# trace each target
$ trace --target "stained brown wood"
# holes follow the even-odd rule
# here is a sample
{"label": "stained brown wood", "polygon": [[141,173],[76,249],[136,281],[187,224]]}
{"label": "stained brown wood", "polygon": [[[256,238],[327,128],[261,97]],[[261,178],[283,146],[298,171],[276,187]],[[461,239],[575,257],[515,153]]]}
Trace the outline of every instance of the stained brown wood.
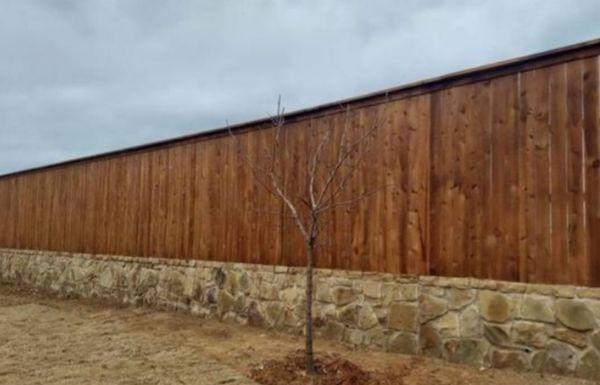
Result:
{"label": "stained brown wood", "polygon": [[[390,273],[480,277],[519,281],[600,285],[600,187],[599,58],[588,54],[579,56],[572,53],[560,60],[511,67],[491,75],[479,74],[471,79],[421,87],[392,98],[356,104],[348,120],[344,109],[336,108],[290,119],[284,128],[278,166],[289,192],[301,193],[306,179],[306,164],[319,139],[329,133],[334,141],[339,138],[346,123],[349,137],[357,139],[374,120],[382,122],[373,141],[375,151],[366,155],[339,201],[380,186],[386,186],[380,193],[352,208],[339,208],[328,214],[327,244],[319,250],[316,263],[319,267],[385,271]],[[244,166],[245,156],[260,157],[274,131],[261,121],[255,127],[240,131],[236,140],[221,134],[184,140],[0,178],[0,247],[276,264],[293,266],[304,265],[303,242],[283,205],[256,185],[251,171]],[[325,155],[334,160],[335,151]]]}
{"label": "stained brown wood", "polygon": [[600,61],[598,57],[594,57],[583,60],[583,86],[584,96],[583,101],[584,111],[583,116],[584,138],[585,192],[586,210],[585,233],[586,251],[590,261],[589,272],[590,284],[596,286],[600,285],[600,238],[598,234],[600,227],[600,80]]}

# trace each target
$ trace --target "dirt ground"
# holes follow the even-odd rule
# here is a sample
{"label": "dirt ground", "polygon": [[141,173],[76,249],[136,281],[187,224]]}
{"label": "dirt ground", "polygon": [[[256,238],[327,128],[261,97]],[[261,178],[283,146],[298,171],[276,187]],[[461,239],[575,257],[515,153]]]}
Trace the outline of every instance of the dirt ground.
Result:
{"label": "dirt ground", "polygon": [[[264,384],[284,385],[321,383],[310,378],[298,379],[294,362],[298,360],[297,349],[303,345],[301,337],[236,325],[229,325],[188,315],[140,308],[126,308],[96,303],[92,301],[59,299],[20,288],[0,285],[0,384],[61,384],[207,384],[255,384],[249,376]],[[486,370],[451,364],[438,360],[363,350],[350,349],[330,341],[317,340],[316,348],[326,370],[353,371],[367,377],[337,382],[341,385],[351,384],[450,385],[468,384],[473,385],[591,385],[592,382],[563,377],[518,373],[506,370]]]}

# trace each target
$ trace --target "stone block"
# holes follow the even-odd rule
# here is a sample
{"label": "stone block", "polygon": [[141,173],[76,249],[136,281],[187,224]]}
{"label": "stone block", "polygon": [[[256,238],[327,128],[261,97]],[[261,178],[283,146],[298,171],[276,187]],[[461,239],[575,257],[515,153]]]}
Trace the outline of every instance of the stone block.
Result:
{"label": "stone block", "polygon": [[370,329],[374,327],[379,324],[378,318],[375,314],[371,305],[365,304],[366,305],[361,305],[358,314],[358,325],[361,329],[365,330]]}
{"label": "stone block", "polygon": [[443,352],[442,339],[439,335],[436,329],[430,325],[423,325],[420,329],[420,339],[419,341],[421,353],[426,356],[437,358],[441,358],[443,356]]}
{"label": "stone block", "polygon": [[383,294],[383,289],[382,291],[383,282],[370,280],[362,282],[362,291],[365,297],[374,299],[378,299],[382,298]]}
{"label": "stone block", "polygon": [[375,346],[380,348],[384,348],[387,340],[387,336],[388,332],[386,328],[382,326],[375,326],[365,332],[365,344],[372,346]]}
{"label": "stone block", "polygon": [[417,337],[415,334],[404,332],[399,332],[392,335],[388,340],[387,346],[387,350],[391,352],[405,354],[416,354],[418,350],[418,346]]}
{"label": "stone block", "polygon": [[520,316],[524,319],[541,322],[553,323],[555,321],[554,306],[552,298],[533,295],[525,295],[521,302]]}
{"label": "stone block", "polygon": [[355,304],[351,304],[338,309],[336,319],[348,326],[357,326],[358,320],[358,306]]}
{"label": "stone block", "polygon": [[575,331],[570,329],[564,328],[557,328],[551,332],[551,337],[557,340],[579,348],[583,348],[587,346],[587,339],[586,334]]}
{"label": "stone block", "polygon": [[449,308],[454,310],[463,308],[473,302],[475,295],[475,290],[461,289],[451,288],[447,290],[447,293]]}
{"label": "stone block", "polygon": [[356,293],[351,287],[341,286],[337,286],[332,291],[332,295],[333,301],[336,305],[340,306],[348,304],[355,301],[358,298]]}
{"label": "stone block", "polygon": [[512,331],[512,339],[517,344],[540,349],[543,348],[548,340],[548,336],[546,332],[546,325],[538,323],[523,321],[518,321],[513,324]]}
{"label": "stone block", "polygon": [[568,328],[580,331],[585,331],[593,329],[596,325],[596,321],[593,313],[584,303],[573,300],[562,299],[556,301],[556,315],[559,321]]}
{"label": "stone block", "polygon": [[349,328],[345,330],[344,339],[344,341],[350,344],[355,346],[359,346],[362,345],[365,339],[365,335],[364,331],[356,329],[351,329]]}
{"label": "stone block", "polygon": [[420,312],[420,319],[421,323],[425,323],[433,319],[442,315],[447,312],[448,308],[447,302],[443,299],[430,295],[421,295],[419,300]]}
{"label": "stone block", "polygon": [[481,364],[483,360],[487,346],[481,339],[451,339],[444,342],[444,350],[449,361],[456,363],[476,365]]}
{"label": "stone block", "polygon": [[325,303],[332,303],[333,301],[333,297],[328,283],[324,282],[320,282],[316,287],[316,297],[315,295],[316,300]]}
{"label": "stone block", "polygon": [[577,290],[577,296],[580,298],[593,299],[600,300],[600,288],[582,287]]}
{"label": "stone block", "polygon": [[501,369],[525,370],[529,369],[529,359],[526,353],[512,350],[499,350],[493,349],[490,355],[490,363],[491,367]]}
{"label": "stone block", "polygon": [[593,347],[600,351],[600,331],[594,331],[590,336],[590,341]]}
{"label": "stone block", "polygon": [[600,355],[594,349],[589,349],[582,355],[577,366],[576,371],[577,375],[589,379],[596,380],[600,380]]}
{"label": "stone block", "polygon": [[259,290],[260,292],[260,299],[269,301],[278,299],[279,291],[277,287],[276,286],[272,284],[267,282],[263,282],[260,286]]}
{"label": "stone block", "polygon": [[219,290],[218,295],[218,299],[217,306],[219,310],[219,313],[223,314],[233,310],[236,303],[234,296],[225,290]]}
{"label": "stone block", "polygon": [[412,332],[416,332],[418,324],[418,308],[414,304],[402,303],[395,303],[390,306],[388,316],[388,327],[392,329]]}
{"label": "stone block", "polygon": [[104,269],[105,270],[100,273],[99,279],[99,283],[101,287],[107,290],[109,290],[116,286],[116,278],[113,272],[110,268]]}
{"label": "stone block", "polygon": [[344,337],[345,330],[345,326],[341,323],[332,320],[328,320],[325,324],[321,331],[321,335],[326,338],[341,341]]}
{"label": "stone block", "polygon": [[486,339],[493,345],[500,347],[506,347],[510,345],[510,328],[507,326],[492,324],[485,324],[483,330],[483,334]]}
{"label": "stone block", "polygon": [[276,325],[278,323],[282,313],[283,309],[282,305],[280,303],[276,302],[271,302],[266,305],[265,310],[265,317],[269,324],[272,326]]}
{"label": "stone block", "polygon": [[550,342],[547,347],[545,360],[543,367],[545,372],[556,374],[569,374],[575,370],[577,362],[577,353],[574,348],[566,344],[558,342]]}
{"label": "stone block", "polygon": [[502,323],[508,320],[511,315],[511,305],[508,298],[504,295],[497,292],[487,290],[479,291],[478,301],[480,313],[485,320],[492,322],[497,322]]}
{"label": "stone block", "polygon": [[279,292],[279,297],[282,302],[287,305],[288,304],[292,304],[296,303],[299,299],[304,298],[304,292],[302,289],[295,287],[291,287],[284,289]]}
{"label": "stone block", "polygon": [[440,298],[444,298],[446,293],[446,289],[442,287],[434,286],[422,286],[421,289],[421,294]]}
{"label": "stone block", "polygon": [[472,305],[462,311],[459,315],[460,335],[462,337],[476,337],[482,335],[482,324],[480,316],[477,307]]}
{"label": "stone block", "polygon": [[409,283],[407,284],[396,284],[390,289],[389,296],[391,301],[414,301],[418,300],[419,296],[419,289],[418,285]]}
{"label": "stone block", "polygon": [[459,324],[459,318],[457,312],[449,312],[439,318],[434,320],[429,323],[438,333],[441,337],[445,338],[452,337],[457,337],[460,335]]}

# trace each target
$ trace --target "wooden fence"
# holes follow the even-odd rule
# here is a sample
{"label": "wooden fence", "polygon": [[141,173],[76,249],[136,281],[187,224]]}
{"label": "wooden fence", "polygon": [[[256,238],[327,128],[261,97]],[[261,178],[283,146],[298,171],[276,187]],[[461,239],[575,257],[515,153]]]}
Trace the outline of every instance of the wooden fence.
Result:
{"label": "wooden fence", "polygon": [[[318,255],[318,265],[323,267],[451,276],[469,276],[517,281],[600,285],[600,180],[599,65],[600,41],[596,41],[390,90],[342,102],[355,110],[351,132],[355,135],[376,115],[385,119],[375,138],[377,149],[352,180],[347,197],[372,185],[384,184],[392,186],[353,209],[333,211],[327,237],[331,243]],[[304,264],[301,240],[279,202],[263,192],[253,182],[234,141],[222,129],[206,133],[0,177],[0,247],[294,265]],[[320,129],[339,131],[345,116],[338,105],[328,105],[288,115],[286,124],[282,167],[288,189],[298,189],[304,177],[302,170]],[[264,120],[235,127],[244,151],[255,154],[272,130]]]}

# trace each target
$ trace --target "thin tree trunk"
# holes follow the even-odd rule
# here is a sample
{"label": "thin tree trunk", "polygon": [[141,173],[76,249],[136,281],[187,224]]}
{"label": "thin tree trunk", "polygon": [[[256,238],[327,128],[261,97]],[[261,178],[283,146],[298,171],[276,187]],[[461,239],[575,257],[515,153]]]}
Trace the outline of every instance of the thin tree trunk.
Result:
{"label": "thin tree trunk", "polygon": [[312,313],[313,291],[313,276],[314,254],[314,241],[312,240],[307,243],[307,259],[306,282],[306,357],[306,371],[310,374],[315,374],[316,372],[314,360],[313,343],[313,330]]}

